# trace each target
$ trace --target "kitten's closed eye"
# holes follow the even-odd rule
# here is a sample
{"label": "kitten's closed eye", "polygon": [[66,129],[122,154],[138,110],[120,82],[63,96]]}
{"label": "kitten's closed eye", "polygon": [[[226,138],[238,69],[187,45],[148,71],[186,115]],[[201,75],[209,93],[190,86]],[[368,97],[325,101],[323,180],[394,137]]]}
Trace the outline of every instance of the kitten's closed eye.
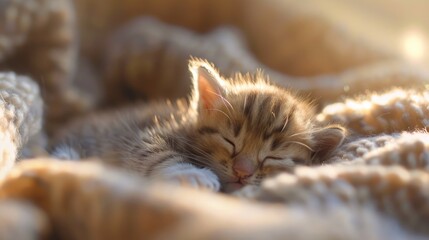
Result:
{"label": "kitten's closed eye", "polygon": [[280,157],[268,156],[266,157],[265,157],[263,161],[265,161],[269,159],[274,160],[280,160],[284,159]]}
{"label": "kitten's closed eye", "polygon": [[305,159],[299,158],[292,158],[292,161],[297,164],[300,165],[307,165],[307,161]]}
{"label": "kitten's closed eye", "polygon": [[237,154],[236,151],[236,147],[233,141],[223,136],[222,135],[223,140],[227,143],[232,147],[231,156],[233,157]]}

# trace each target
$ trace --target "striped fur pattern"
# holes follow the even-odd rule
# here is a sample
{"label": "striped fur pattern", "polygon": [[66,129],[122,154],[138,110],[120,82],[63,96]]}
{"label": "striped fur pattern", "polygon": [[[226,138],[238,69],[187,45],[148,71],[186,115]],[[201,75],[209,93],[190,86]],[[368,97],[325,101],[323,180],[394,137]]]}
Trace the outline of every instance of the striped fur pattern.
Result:
{"label": "striped fur pattern", "polygon": [[283,171],[291,171],[295,165],[309,165],[321,159],[343,141],[345,132],[343,128],[337,125],[321,126],[315,124],[312,106],[288,91],[271,85],[259,74],[255,76],[245,75],[236,75],[234,79],[227,80],[221,77],[211,64],[195,58],[189,65],[193,78],[193,92],[189,100],[179,100],[174,103],[154,103],[136,108],[80,120],[76,122],[58,137],[57,143],[53,149],[53,156],[65,158],[85,158],[97,156],[106,161],[126,168],[141,175],[178,183],[217,190],[222,186],[225,191],[234,190],[248,184],[257,185],[264,177]]}

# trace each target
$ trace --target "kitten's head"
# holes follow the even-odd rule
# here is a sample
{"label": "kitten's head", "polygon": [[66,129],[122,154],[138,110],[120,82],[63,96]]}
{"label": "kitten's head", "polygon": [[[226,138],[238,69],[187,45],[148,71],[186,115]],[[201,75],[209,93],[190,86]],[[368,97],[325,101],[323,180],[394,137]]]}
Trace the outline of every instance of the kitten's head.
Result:
{"label": "kitten's head", "polygon": [[258,184],[266,176],[293,169],[297,165],[308,165],[317,159],[321,159],[338,146],[344,138],[345,130],[341,127],[336,125],[326,126],[315,126],[313,108],[306,102],[295,97],[291,92],[269,84],[261,74],[254,77],[238,75],[228,81],[222,78],[215,69],[209,63],[199,60],[192,60],[190,64],[194,87],[190,106],[197,114],[195,128],[190,136],[194,145],[190,147],[194,157],[199,156],[197,162],[209,167],[219,176],[220,180],[226,191],[248,184]]}

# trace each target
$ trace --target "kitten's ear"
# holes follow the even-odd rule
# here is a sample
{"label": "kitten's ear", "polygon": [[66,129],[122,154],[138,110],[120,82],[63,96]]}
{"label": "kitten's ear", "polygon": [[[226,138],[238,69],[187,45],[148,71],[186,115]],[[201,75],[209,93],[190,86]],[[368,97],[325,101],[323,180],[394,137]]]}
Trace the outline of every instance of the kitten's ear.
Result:
{"label": "kitten's ear", "polygon": [[338,125],[331,125],[314,132],[313,136],[314,142],[315,140],[315,145],[313,149],[318,160],[322,162],[326,157],[342,143],[346,135],[346,129]]}
{"label": "kitten's ear", "polygon": [[205,61],[196,59],[192,59],[189,64],[189,68],[191,72],[192,76],[192,81],[193,87],[192,91],[191,107],[197,110],[209,109],[213,107],[214,103],[219,100],[225,96],[225,87],[226,83],[218,73],[215,68]]}

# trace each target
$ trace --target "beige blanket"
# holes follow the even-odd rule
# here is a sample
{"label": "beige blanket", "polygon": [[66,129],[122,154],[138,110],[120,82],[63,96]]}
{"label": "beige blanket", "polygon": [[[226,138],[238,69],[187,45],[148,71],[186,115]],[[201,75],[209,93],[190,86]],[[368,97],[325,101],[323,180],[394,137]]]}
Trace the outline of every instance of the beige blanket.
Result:
{"label": "beige blanket", "polygon": [[[429,123],[428,96],[429,71],[401,59],[397,52],[381,48],[344,30],[344,26],[324,17],[318,8],[290,1],[228,0],[165,0],[0,0],[0,79],[0,239],[255,239],[429,239],[429,135],[426,130]],[[189,76],[186,65],[190,55],[211,60],[225,75],[262,69],[275,84],[297,90],[313,99],[319,110],[318,121],[344,124],[350,131],[350,136],[332,155],[324,166],[300,167],[295,172],[268,179],[259,187],[247,187],[230,196],[156,184],[94,162],[67,162],[50,159],[43,150],[46,142],[71,119],[99,109],[118,107],[138,101],[184,97],[189,91]]]}

